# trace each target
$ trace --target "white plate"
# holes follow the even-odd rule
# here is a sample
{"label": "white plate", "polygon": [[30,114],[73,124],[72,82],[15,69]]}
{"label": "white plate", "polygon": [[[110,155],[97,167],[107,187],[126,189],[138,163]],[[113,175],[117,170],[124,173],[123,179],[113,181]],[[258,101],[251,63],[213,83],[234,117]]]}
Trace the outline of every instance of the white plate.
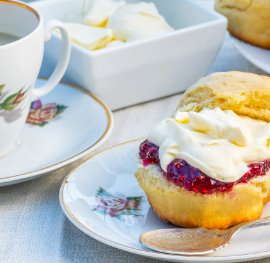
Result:
{"label": "white plate", "polygon": [[250,44],[240,40],[230,35],[233,43],[240,53],[248,60],[259,68],[265,71],[270,74],[270,50],[264,49]]}
{"label": "white plate", "polygon": [[[233,238],[232,242],[225,248],[204,256],[182,256],[159,253],[143,247],[139,242],[139,236],[143,233],[154,229],[167,228],[171,228],[176,226],[162,222],[153,211],[148,202],[144,191],[140,188],[134,175],[137,169],[134,159],[138,151],[139,144],[143,140],[137,140],[132,142],[127,143],[114,147],[99,154],[89,159],[73,170],[65,179],[60,190],[60,201],[63,211],[72,223],[88,235],[106,244],[126,251],[145,256],[178,262],[214,262],[212,261],[232,262],[245,261],[270,256],[270,226],[266,226],[242,231]],[[264,207],[263,216],[270,216],[270,203]],[[97,211],[97,205],[102,203],[101,200],[106,201],[107,205],[106,210],[104,205],[99,206],[99,214]],[[138,205],[139,210],[126,209],[120,210],[126,207],[130,208]],[[102,187],[105,191],[98,194]],[[119,215],[113,217],[110,215]]]}
{"label": "white plate", "polygon": [[[58,108],[63,105],[68,107],[61,113],[42,127],[35,125],[26,123],[11,153],[1,158],[0,163],[1,170],[0,175],[0,186],[17,183],[28,180],[54,170],[70,163],[80,158],[94,150],[106,140],[110,134],[113,128],[113,118],[110,111],[103,102],[88,92],[77,87],[64,83],[59,83],[55,89],[41,99],[42,105],[49,103],[56,103]],[[41,86],[46,80],[42,79],[38,79],[36,83],[36,87]]]}

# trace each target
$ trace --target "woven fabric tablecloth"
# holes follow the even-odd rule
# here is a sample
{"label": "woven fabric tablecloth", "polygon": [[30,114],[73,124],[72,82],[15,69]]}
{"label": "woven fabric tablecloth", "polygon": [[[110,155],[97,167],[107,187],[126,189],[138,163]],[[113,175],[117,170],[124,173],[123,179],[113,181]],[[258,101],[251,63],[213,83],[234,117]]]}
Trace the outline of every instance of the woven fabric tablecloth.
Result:
{"label": "woven fabric tablecloth", "polygon": [[[88,236],[78,229],[66,218],[61,209],[58,197],[60,185],[67,174],[76,166],[84,160],[96,153],[113,146],[137,138],[146,137],[147,133],[152,126],[158,121],[169,116],[176,106],[181,97],[181,94],[176,95],[116,111],[113,113],[115,120],[115,127],[113,133],[107,141],[93,153],[65,167],[34,180],[19,184],[0,188],[0,262],[10,263],[21,262],[40,262],[44,263],[59,262],[75,262],[82,263],[86,262],[111,263],[127,263],[140,263],[165,262],[136,255],[113,248],[99,242]],[[266,75],[267,74],[250,63],[244,58],[240,54],[234,47],[231,42],[227,34],[224,44],[209,72],[237,70],[251,72]],[[252,262],[263,263],[270,262],[270,258],[268,259],[258,260]]]}

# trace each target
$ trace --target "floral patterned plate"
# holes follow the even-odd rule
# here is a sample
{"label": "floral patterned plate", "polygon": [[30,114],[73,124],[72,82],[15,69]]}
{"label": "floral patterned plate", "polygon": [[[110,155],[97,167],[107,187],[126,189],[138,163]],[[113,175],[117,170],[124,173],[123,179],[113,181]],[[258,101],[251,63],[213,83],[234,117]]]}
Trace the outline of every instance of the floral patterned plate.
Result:
{"label": "floral patterned plate", "polygon": [[[139,236],[146,231],[163,228],[172,228],[176,226],[162,222],[156,215],[148,202],[144,191],[140,188],[134,175],[137,169],[134,159],[138,153],[139,146],[142,140],[137,140],[132,142],[127,143],[114,147],[99,154],[87,160],[72,171],[65,179],[60,190],[60,201],[62,209],[71,222],[81,230],[90,236],[108,245],[133,253],[149,257],[178,262],[234,262],[252,260],[270,256],[270,226],[263,227],[245,230],[236,235],[228,246],[221,250],[202,256],[182,256],[159,253],[143,247],[139,242]],[[265,206],[262,216],[270,216],[270,204]]]}
{"label": "floral patterned plate", "polygon": [[[110,111],[103,102],[88,92],[77,87],[64,83],[59,83],[55,89],[41,99],[32,103],[27,120],[11,153],[1,158],[0,163],[1,170],[0,175],[0,186],[17,183],[31,179],[61,167],[74,161],[84,156],[94,150],[108,138],[113,128],[113,119]],[[38,79],[35,86],[40,86],[47,80],[43,79]],[[8,120],[18,117],[13,114]],[[6,117],[0,110],[0,117]],[[21,107],[25,107],[23,101]],[[13,111],[17,114],[19,111]]]}

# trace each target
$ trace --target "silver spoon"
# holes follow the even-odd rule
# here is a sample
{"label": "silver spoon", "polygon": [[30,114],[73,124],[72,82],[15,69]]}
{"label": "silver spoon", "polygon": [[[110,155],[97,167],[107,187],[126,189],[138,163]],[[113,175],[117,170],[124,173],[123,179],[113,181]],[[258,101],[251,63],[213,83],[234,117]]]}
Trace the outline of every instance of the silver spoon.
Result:
{"label": "silver spoon", "polygon": [[146,247],[159,252],[166,253],[184,255],[197,255],[209,253],[215,251],[228,245],[232,237],[241,230],[266,225],[270,225],[270,216],[268,217],[262,218],[255,220],[236,225],[226,230],[212,229],[214,230],[208,230],[202,227],[198,228],[186,228],[164,229],[150,231],[145,233],[140,236],[140,242]]}

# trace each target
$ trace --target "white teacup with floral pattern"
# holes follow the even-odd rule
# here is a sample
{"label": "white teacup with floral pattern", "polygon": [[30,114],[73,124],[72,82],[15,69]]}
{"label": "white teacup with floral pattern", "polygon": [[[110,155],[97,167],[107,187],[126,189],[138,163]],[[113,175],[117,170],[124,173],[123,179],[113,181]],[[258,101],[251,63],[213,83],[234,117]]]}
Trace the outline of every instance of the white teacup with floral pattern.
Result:
{"label": "white teacup with floral pattern", "polygon": [[[54,20],[49,21],[44,24],[42,18],[38,12],[29,6],[21,2],[10,1],[6,0],[0,0],[0,33],[18,36],[19,40],[0,46],[0,157],[8,153],[12,148],[26,120],[29,110],[31,102],[37,100],[52,90],[61,79],[67,67],[69,59],[71,45],[69,35],[62,22]],[[55,28],[61,29],[62,37],[62,52],[61,57],[55,70],[45,85],[37,89],[33,89],[42,63],[44,47],[44,41],[50,40],[50,31]]]}

